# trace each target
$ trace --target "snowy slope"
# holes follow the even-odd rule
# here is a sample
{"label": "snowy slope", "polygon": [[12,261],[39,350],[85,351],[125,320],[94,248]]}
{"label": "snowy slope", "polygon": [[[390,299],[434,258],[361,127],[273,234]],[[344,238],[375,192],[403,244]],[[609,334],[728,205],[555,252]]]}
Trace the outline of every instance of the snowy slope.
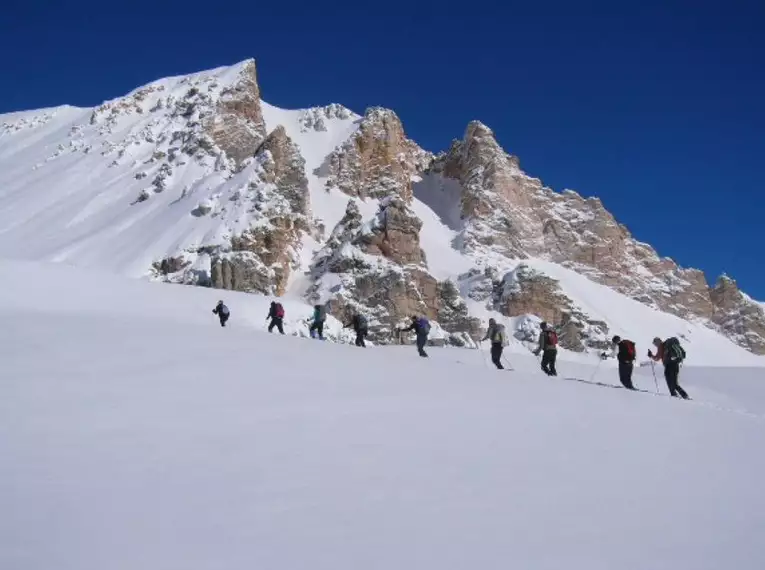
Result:
{"label": "snowy slope", "polygon": [[[210,270],[210,247],[229,245],[233,236],[270,222],[252,212],[260,206],[241,198],[255,191],[268,196],[269,186],[262,183],[263,163],[250,159],[238,164],[204,153],[171,158],[182,140],[196,140],[199,121],[214,112],[214,105],[247,68],[248,61],[229,67],[156,81],[93,109],[80,109],[67,106],[0,116],[0,258],[59,262],[141,279],[153,274],[153,263],[182,253],[193,262],[192,269],[207,274]],[[328,156],[358,130],[361,117],[339,105],[287,111],[261,101],[266,133],[282,125],[304,160],[309,193],[311,221],[324,228],[324,239],[316,232],[303,232],[298,248],[298,261],[286,287],[286,298],[302,306],[305,295],[314,285],[309,270],[326,238],[344,215],[350,198],[355,201],[367,225],[377,212],[380,200],[351,198],[336,188],[326,188],[327,175],[323,168]],[[559,265],[531,259],[524,262],[559,280],[566,294],[589,316],[609,322],[612,331],[637,341],[642,353],[653,336],[680,335],[686,339],[691,364],[765,366],[765,357],[755,357],[712,331],[640,305]],[[512,260],[470,256],[461,251],[457,241],[461,227],[458,185],[425,177],[417,186],[410,207],[422,224],[419,237],[430,275],[439,280],[454,279],[475,267],[497,266],[508,272],[514,268]],[[495,316],[513,327],[526,317],[509,319],[487,309],[486,303],[468,299],[471,315],[484,320]],[[340,282],[335,275],[324,276],[318,291],[328,295]]]}
{"label": "snowy slope", "polygon": [[[3,362],[0,407],[0,505],[0,567],[15,570],[77,569],[210,570],[246,568],[521,568],[717,570],[721,568],[760,569],[765,562],[760,536],[765,528],[765,496],[760,490],[765,464],[757,450],[765,432],[765,392],[760,369],[683,369],[682,382],[695,399],[694,403],[547,378],[533,372],[534,358],[514,356],[514,364],[527,372],[499,372],[487,368],[478,350],[434,349],[426,362],[404,346],[368,349],[265,334],[260,330],[265,307],[258,296],[225,293],[233,315],[230,328],[221,329],[209,311],[220,291],[146,283],[66,267],[0,262],[1,357]],[[561,374],[612,382],[614,370],[561,362]],[[653,387],[651,374],[637,378],[643,388]]]}

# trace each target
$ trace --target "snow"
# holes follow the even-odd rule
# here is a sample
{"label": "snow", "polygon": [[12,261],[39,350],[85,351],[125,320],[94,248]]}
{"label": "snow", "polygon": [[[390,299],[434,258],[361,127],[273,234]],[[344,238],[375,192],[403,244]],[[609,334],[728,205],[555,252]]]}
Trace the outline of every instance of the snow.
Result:
{"label": "snow", "polygon": [[[199,273],[209,270],[209,256],[197,248],[228,243],[232,235],[267,222],[267,218],[252,211],[252,195],[269,198],[261,206],[277,209],[284,207],[259,179],[260,162],[246,159],[243,169],[233,169],[206,156],[198,160],[179,153],[171,168],[156,153],[172,154],[171,135],[177,129],[186,132],[194,128],[169,110],[194,88],[202,95],[217,94],[236,81],[249,62],[191,75],[161,79],[91,110],[65,106],[0,116],[0,259],[51,261],[137,278],[147,278],[154,262],[182,253]],[[281,124],[305,158],[312,216],[324,225],[324,236],[306,235],[295,253],[300,265],[290,276],[286,297],[303,306],[302,297],[314,285],[308,272],[324,241],[344,215],[349,199],[356,203],[366,225],[376,217],[380,201],[351,198],[336,189],[327,191],[322,166],[333,150],[343,145],[356,130],[362,117],[338,105],[309,109],[287,110],[262,102],[263,117],[269,132]],[[606,321],[614,333],[635,340],[642,352],[654,336],[681,335],[688,344],[691,363],[722,366],[765,366],[765,357],[755,357],[708,329],[659,312],[624,297],[561,266],[536,260],[524,262],[560,281],[563,290],[588,316]],[[414,184],[413,210],[423,223],[419,242],[425,252],[429,271],[439,280],[451,279],[466,291],[458,278],[473,268],[493,267],[501,274],[513,270],[519,260],[460,251],[460,186],[439,176],[425,176]],[[486,321],[493,316],[511,328],[526,317],[508,319],[493,311],[486,301],[466,300],[472,315]],[[323,295],[339,283],[326,275],[319,285]],[[371,258],[375,267],[384,264]],[[347,247],[348,255],[359,254]]]}
{"label": "snow", "polygon": [[[367,349],[263,333],[267,298],[199,288],[149,283],[63,266],[1,261],[0,353],[3,363],[0,405],[0,506],[0,567],[15,570],[290,568],[521,568],[717,570],[721,568],[760,569],[765,562],[761,539],[765,523],[765,460],[759,452],[765,427],[765,385],[761,369],[683,368],[680,381],[696,400],[689,402],[564,380],[568,376],[613,383],[614,369],[560,361],[561,379],[543,378],[533,357],[510,354],[517,373],[491,370],[480,351],[429,348],[429,360],[418,359],[412,346]],[[210,311],[221,295],[232,311],[231,327],[221,328]],[[636,384],[653,390],[650,369],[642,368]],[[288,320],[310,309],[286,302]]]}

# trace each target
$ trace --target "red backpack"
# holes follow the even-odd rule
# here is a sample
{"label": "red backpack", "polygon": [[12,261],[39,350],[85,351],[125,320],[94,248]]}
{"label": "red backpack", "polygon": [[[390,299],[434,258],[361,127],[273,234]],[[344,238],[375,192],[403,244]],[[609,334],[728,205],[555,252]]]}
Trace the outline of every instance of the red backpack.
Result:
{"label": "red backpack", "polygon": [[629,340],[625,340],[621,342],[623,342],[626,352],[628,356],[628,360],[634,361],[636,358],[636,348],[634,342]]}
{"label": "red backpack", "polygon": [[281,303],[276,303],[275,308],[275,316],[278,318],[283,318],[285,313],[284,309]]}
{"label": "red backpack", "polygon": [[558,335],[553,329],[549,329],[545,331],[546,337],[546,342],[545,344],[546,348],[553,348],[557,346],[558,342]]}

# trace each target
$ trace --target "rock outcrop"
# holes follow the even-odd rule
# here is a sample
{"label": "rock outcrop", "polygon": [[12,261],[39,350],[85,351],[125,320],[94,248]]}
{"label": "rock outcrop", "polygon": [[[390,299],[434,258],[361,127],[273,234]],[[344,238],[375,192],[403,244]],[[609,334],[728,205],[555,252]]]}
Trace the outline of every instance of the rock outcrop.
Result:
{"label": "rock outcrop", "polygon": [[733,340],[756,354],[765,354],[765,312],[762,306],[741,292],[733,279],[723,275],[718,280],[715,286],[711,291],[711,298],[714,308],[713,322],[728,336]]}
{"label": "rock outcrop", "polygon": [[279,125],[265,140],[256,153],[261,184],[251,183],[251,188],[255,189],[253,213],[258,213],[251,228],[231,238],[229,247],[224,247],[212,258],[211,275],[212,285],[219,288],[282,295],[292,270],[297,266],[301,234],[309,229],[310,201],[304,161],[299,149],[287,135],[283,127]]}
{"label": "rock outcrop", "polygon": [[[568,267],[643,303],[687,319],[700,320],[714,327],[719,319],[710,288],[701,270],[680,268],[673,260],[660,257],[652,247],[633,238],[627,228],[619,224],[598,198],[585,198],[573,191],[555,192],[521,171],[519,160],[502,149],[489,128],[478,122],[469,124],[463,140],[454,142],[448,152],[436,158],[425,176],[455,181],[461,186],[459,209],[461,214],[460,236],[456,241],[466,254],[492,260],[500,266],[509,259],[543,258]],[[758,321],[756,309],[738,301],[737,312],[749,322],[765,328],[765,319]],[[563,314],[555,312],[552,305],[537,307],[548,314],[547,318],[557,323]],[[733,332],[728,333],[736,342],[752,350],[752,342]],[[730,326],[722,330],[733,331]]]}
{"label": "rock outcrop", "polygon": [[[317,256],[312,270],[316,285],[308,296],[312,303],[331,299],[333,314],[348,320],[356,310],[369,315],[370,336],[378,342],[395,342],[399,340],[395,332],[396,326],[413,315],[423,315],[441,324],[453,337],[454,344],[470,344],[477,334],[479,323],[468,315],[466,307],[453,285],[447,282],[440,283],[429,273],[419,245],[419,232],[422,223],[397,195],[381,201],[377,215],[365,222],[354,199],[349,200],[345,215],[334,229],[325,246]],[[324,281],[330,276],[328,283],[332,284],[327,294],[322,295]]]}
{"label": "rock outcrop", "polygon": [[203,126],[217,146],[223,150],[229,158],[239,162],[253,155],[265,137],[266,133],[265,124],[262,113],[259,88],[257,80],[255,60],[249,60],[243,67],[238,81],[221,92],[214,113],[204,119]]}
{"label": "rock outcrop", "polygon": [[276,185],[280,195],[288,201],[292,213],[304,216],[309,215],[310,205],[310,198],[305,169],[305,161],[300,152],[299,148],[288,136],[283,126],[279,125],[270,133],[261,146],[259,151],[263,156],[261,163],[265,172],[264,179],[267,183]]}
{"label": "rock outcrop", "polygon": [[326,184],[328,189],[337,188],[350,196],[362,198],[383,198],[395,195],[407,202],[412,198],[412,177],[425,168],[431,156],[406,137],[401,122],[394,112],[380,108],[370,108],[359,123],[358,129],[344,144],[329,155],[319,172],[328,176]]}
{"label": "rock outcrop", "polygon": [[523,264],[519,264],[514,270],[504,275],[501,281],[495,284],[494,305],[497,310],[508,317],[534,315],[556,326],[560,332],[559,341],[564,348],[580,352],[587,348],[604,349],[610,346],[608,342],[608,327],[606,323],[592,319],[578,309],[572,300],[562,292],[559,282]]}

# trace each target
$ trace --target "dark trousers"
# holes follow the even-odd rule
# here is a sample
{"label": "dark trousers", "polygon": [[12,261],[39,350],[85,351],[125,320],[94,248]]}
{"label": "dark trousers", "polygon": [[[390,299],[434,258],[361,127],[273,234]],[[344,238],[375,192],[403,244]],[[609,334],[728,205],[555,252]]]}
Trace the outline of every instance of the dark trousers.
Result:
{"label": "dark trousers", "polygon": [[228,315],[219,314],[219,319],[221,327],[225,327],[226,323],[228,320],[230,315],[226,314]]}
{"label": "dark trousers", "polygon": [[317,333],[319,338],[323,340],[323,334],[324,322],[322,321],[314,321],[311,326],[309,330],[309,333],[313,333],[315,330]]}
{"label": "dark trousers", "polygon": [[557,357],[557,349],[551,349],[549,350],[544,350],[541,365],[542,370],[547,374],[551,376],[557,376],[557,373],[555,365]]}
{"label": "dark trousers", "polygon": [[428,357],[427,353],[423,350],[426,344],[428,339],[428,335],[424,333],[418,333],[417,336],[416,343],[418,354],[422,357]]}
{"label": "dark trousers", "polygon": [[364,339],[367,335],[367,331],[366,329],[362,329],[360,330],[355,330],[356,334],[355,345],[359,347],[365,347],[365,343]]}
{"label": "dark trousers", "polygon": [[283,328],[283,318],[279,317],[272,317],[271,321],[268,327],[268,331],[270,334],[275,326],[281,334],[285,334]]}
{"label": "dark trousers", "polygon": [[673,396],[679,396],[685,399],[689,398],[688,394],[678,385],[678,378],[680,366],[678,362],[669,362],[664,365],[664,373],[669,392]]}
{"label": "dark trousers", "polygon": [[502,343],[492,343],[491,348],[491,357],[492,361],[498,369],[504,369],[501,363],[501,358],[503,350],[503,347]]}
{"label": "dark trousers", "polygon": [[631,390],[635,389],[632,383],[632,378],[634,363],[631,361],[619,361],[619,375],[620,381],[624,387]]}

